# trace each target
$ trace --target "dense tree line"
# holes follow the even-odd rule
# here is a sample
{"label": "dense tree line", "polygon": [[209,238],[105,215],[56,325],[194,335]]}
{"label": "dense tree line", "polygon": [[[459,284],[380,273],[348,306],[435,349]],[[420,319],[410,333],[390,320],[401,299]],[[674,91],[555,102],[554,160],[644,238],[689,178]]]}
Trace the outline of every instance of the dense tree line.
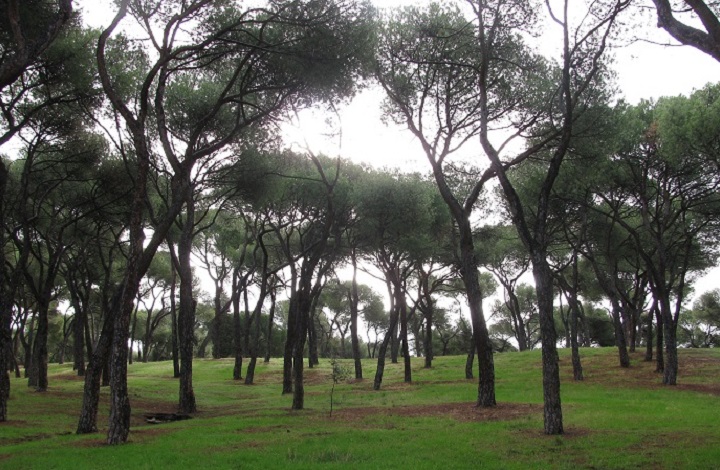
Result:
{"label": "dense tree line", "polygon": [[[324,357],[353,359],[355,379],[364,379],[362,358],[377,360],[373,388],[381,388],[386,357],[404,364],[404,381],[412,382],[411,355],[423,356],[427,368],[436,354],[467,354],[469,378],[478,359],[478,406],[495,406],[494,352],[542,348],[545,433],[563,433],[557,346],[571,347],[575,380],[582,380],[581,347],[614,345],[622,368],[629,366],[629,353],[642,346],[668,386],[678,381],[677,347],[717,347],[720,336],[720,301],[717,290],[703,294],[686,310],[693,279],[714,264],[719,221],[720,86],[710,85],[689,95],[630,105],[614,99],[606,53],[631,2],[610,0],[590,3],[582,22],[566,2],[546,2],[544,9],[524,0],[480,0],[379,12],[355,0],[289,0],[249,8],[228,0],[149,2],[122,0],[110,25],[102,31],[87,30],[69,2],[4,1],[2,7],[0,83],[0,182],[3,260],[0,272],[0,421],[8,420],[9,371],[26,374],[29,387],[48,389],[47,363],[70,360],[85,382],[77,433],[96,432],[100,386],[111,386],[109,444],[126,442],[129,430],[128,362],[172,359],[179,384],[179,411],[196,412],[192,375],[193,357],[234,358],[233,378],[252,385],[257,361],[283,357],[283,393],[292,394],[292,408],[304,407],[303,372]],[[352,96],[360,85],[375,84],[384,92],[386,117],[409,127],[429,161],[429,170],[412,174],[369,168],[344,159],[284,148],[276,124],[306,106],[329,106]],[[666,2],[654,1],[662,28],[713,56],[717,12],[703,2],[691,2],[709,35],[678,23]],[[533,52],[534,26],[542,15],[556,27],[560,54],[555,59]],[[387,309],[381,294],[357,281],[362,270],[386,284]]]}

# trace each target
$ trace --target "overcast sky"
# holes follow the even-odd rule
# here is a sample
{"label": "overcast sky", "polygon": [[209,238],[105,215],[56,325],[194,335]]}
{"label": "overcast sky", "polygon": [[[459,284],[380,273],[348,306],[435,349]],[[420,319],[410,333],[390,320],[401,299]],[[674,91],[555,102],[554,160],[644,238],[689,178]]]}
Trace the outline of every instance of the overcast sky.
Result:
{"label": "overcast sky", "polygon": [[[341,118],[331,117],[336,127],[330,131],[325,124],[327,114],[319,112],[306,112],[301,115],[301,120],[286,128],[290,141],[303,146],[307,142],[313,150],[334,155],[341,154],[345,157],[379,166],[414,167],[425,171],[427,165],[420,147],[404,129],[381,123],[380,101],[383,95],[376,90],[368,90],[358,95],[351,104],[338,107]],[[662,96],[671,96],[689,93],[693,90],[720,79],[720,63],[690,47],[664,47],[646,42],[635,42],[625,47],[614,49],[619,95],[630,103],[636,103],[641,99],[655,99]],[[102,26],[108,24],[115,11],[112,0],[80,0],[79,4],[88,23],[94,26]],[[643,23],[642,36],[657,42],[669,41],[669,36],[654,26],[649,16]],[[423,0],[372,0],[378,8],[421,4]],[[342,140],[338,134],[337,130],[341,130]]]}

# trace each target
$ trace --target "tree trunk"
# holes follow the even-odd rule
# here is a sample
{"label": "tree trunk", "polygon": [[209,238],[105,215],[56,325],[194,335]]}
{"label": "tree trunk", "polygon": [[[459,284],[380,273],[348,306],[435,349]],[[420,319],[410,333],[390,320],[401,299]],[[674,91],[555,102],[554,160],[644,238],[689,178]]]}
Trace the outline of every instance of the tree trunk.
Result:
{"label": "tree trunk", "polygon": [[178,273],[180,280],[180,300],[178,320],[180,364],[179,397],[179,412],[184,413],[194,413],[197,408],[192,382],[192,368],[194,340],[195,312],[197,303],[193,296],[193,277],[191,255],[195,224],[195,210],[194,191],[189,191],[185,201],[186,213],[182,231],[178,245]]}
{"label": "tree trunk", "polygon": [[400,289],[397,290],[398,298],[396,301],[400,311],[400,337],[402,348],[402,353],[404,361],[404,381],[409,384],[412,380],[411,361],[408,342],[408,332],[407,307],[404,292]]}
{"label": "tree trunk", "polygon": [[[142,340],[143,344],[141,349],[138,349],[138,354],[142,353],[142,362],[147,363],[149,360],[149,355],[151,347],[152,341],[153,332],[152,319],[152,312],[148,310],[146,317],[145,329],[145,333]],[[162,303],[163,309],[165,306],[164,301],[163,299]]]}
{"label": "tree trunk", "polygon": [[474,341],[471,345],[466,359],[465,372],[465,379],[473,379],[474,377],[473,366],[475,357],[476,347]]}
{"label": "tree trunk", "polygon": [[273,327],[274,318],[276,303],[276,292],[274,287],[271,288],[269,293],[271,298],[271,303],[269,312],[268,317],[268,324],[266,340],[266,350],[264,360],[265,364],[270,362],[271,348],[271,342]]}
{"label": "tree trunk", "polygon": [[[425,340],[424,349],[425,353],[424,368],[431,368],[434,354],[432,342],[433,338],[432,330],[433,318],[433,310],[430,306],[426,315],[425,316],[426,323],[425,332]],[[445,347],[443,349],[443,355],[445,355],[444,351]],[[448,345],[444,342],[444,346]]]}
{"label": "tree trunk", "polygon": [[48,351],[47,347],[48,337],[48,317],[49,303],[42,299],[38,304],[37,327],[33,343],[32,354],[33,355],[31,372],[29,379],[28,386],[35,387],[35,391],[42,392],[47,391],[48,383],[47,369],[48,367]]}
{"label": "tree trunk", "polygon": [[396,364],[398,363],[398,359],[400,347],[400,339],[398,335],[399,322],[395,324],[393,329],[388,332],[391,334],[390,339],[391,359],[391,363]]}
{"label": "tree trunk", "polygon": [[678,359],[676,335],[676,328],[668,302],[661,298],[659,302],[662,320],[662,324],[665,348],[665,353],[663,375],[663,385],[677,385]]}
{"label": "tree trunk", "polygon": [[572,267],[572,284],[567,286],[568,302],[570,310],[570,338],[572,355],[573,373],[573,377],[575,381],[581,381],[584,379],[582,366],[579,352],[577,323],[581,312],[581,307],[578,301],[577,294],[578,290],[579,278],[577,258],[577,254],[574,252]]}
{"label": "tree trunk", "polygon": [[73,356],[74,366],[78,376],[85,376],[85,327],[87,312],[80,306],[79,301],[75,303],[75,321],[73,325]]}
{"label": "tree trunk", "polygon": [[[137,317],[139,306],[136,305],[133,315],[133,319],[130,334],[130,352],[128,355],[128,363],[130,366],[133,362],[133,353],[135,342],[135,335],[137,323]],[[144,349],[148,346],[144,345]]]}
{"label": "tree trunk", "polygon": [[630,362],[629,358],[624,330],[620,320],[620,315],[621,307],[616,299],[611,299],[612,303],[612,316],[615,333],[616,343],[618,349],[620,366],[626,368],[630,366]]}
{"label": "tree trunk", "polygon": [[311,292],[312,290],[311,279],[312,274],[317,263],[310,260],[301,268],[300,284],[297,292],[296,313],[296,317],[292,355],[293,355],[292,369],[293,375],[293,393],[292,410],[300,410],[304,408],[304,397],[303,358],[308,329],[308,322],[312,305]]}
{"label": "tree trunk", "polygon": [[576,308],[571,307],[570,312],[571,317],[570,322],[570,334],[572,355],[573,373],[573,377],[575,381],[580,381],[584,380],[583,370],[579,353],[578,338],[578,331],[577,326],[579,313]]}
{"label": "tree trunk", "polygon": [[171,325],[171,344],[173,368],[173,378],[180,378],[179,354],[178,345],[178,329],[176,303],[176,271],[173,263],[171,263],[171,286],[170,293]]}
{"label": "tree trunk", "polygon": [[96,346],[89,360],[85,375],[82,406],[76,434],[81,434],[94,433],[98,431],[97,424],[97,418],[99,399],[101,384],[101,377],[109,359],[113,334],[114,322],[110,311],[108,311]]}
{"label": "tree trunk", "polygon": [[317,313],[313,308],[311,311],[308,328],[308,368],[312,369],[315,364],[319,364],[319,359],[317,339],[316,321],[315,321]]}
{"label": "tree trunk", "polygon": [[360,350],[358,335],[358,310],[359,298],[357,280],[357,260],[355,250],[353,250],[351,259],[353,268],[353,273],[350,297],[350,329],[352,353],[354,363],[355,379],[360,381],[363,377]]}
{"label": "tree trunk", "polygon": [[653,301],[652,307],[648,311],[646,329],[647,327],[646,342],[646,351],[644,361],[647,362],[651,362],[653,359],[653,319],[655,310],[657,305],[656,301]]}
{"label": "tree trunk", "polygon": [[545,257],[545,253],[541,251],[532,254],[533,270],[536,287],[539,311],[539,318],[542,348],[544,415],[544,433],[550,435],[563,434],[563,423],[560,393],[559,360],[556,345],[556,333],[553,318],[553,288],[550,270]]}
{"label": "tree trunk", "polygon": [[397,306],[396,305],[391,313],[390,320],[390,324],[385,336],[377,352],[377,366],[373,386],[374,391],[380,389],[384,373],[385,359],[387,353],[387,349],[390,343],[393,329],[397,325],[399,314]]}
{"label": "tree trunk", "polygon": [[290,295],[288,310],[288,320],[287,335],[284,349],[283,362],[283,385],[282,394],[293,393],[293,379],[292,375],[295,344],[298,335],[297,330],[299,328],[298,321],[297,290]]}
{"label": "tree trunk", "polygon": [[[240,313],[240,308],[239,304],[240,300],[240,293],[235,291],[233,301],[233,314],[234,340],[235,352],[234,357],[233,380],[242,380],[243,353],[242,344],[242,325]],[[235,286],[236,290],[239,286]]]}
{"label": "tree trunk", "polygon": [[663,319],[658,307],[655,311],[656,315],[656,368],[655,372],[660,373],[664,372],[665,365],[664,364],[664,336]]}
{"label": "tree trunk", "polygon": [[473,338],[478,358],[479,370],[477,406],[486,407],[496,406],[495,391],[495,380],[493,350],[486,324],[482,307],[483,296],[480,289],[477,269],[472,242],[466,238],[471,237],[471,233],[464,236],[461,245],[463,266],[461,272],[467,295],[473,327]]}
{"label": "tree trunk", "polygon": [[[12,337],[11,328],[12,316],[8,298],[3,296],[0,300],[0,396],[0,423],[7,421],[8,417],[8,402],[10,395],[11,384],[10,377],[7,366],[9,359],[9,353],[11,350]],[[5,285],[1,283],[3,279],[0,279],[0,289],[5,293]],[[4,268],[0,267],[0,271],[4,271]],[[4,171],[3,167],[0,171]]]}
{"label": "tree trunk", "polygon": [[133,310],[133,305],[136,291],[128,285],[137,286],[139,282],[136,264],[137,260],[130,259],[127,264],[131,265],[128,270],[131,277],[124,282],[116,312],[112,316],[114,323],[109,363],[110,401],[110,421],[107,436],[107,443],[111,445],[125,443],[130,432],[130,415],[131,411],[127,385],[127,363],[130,316]]}

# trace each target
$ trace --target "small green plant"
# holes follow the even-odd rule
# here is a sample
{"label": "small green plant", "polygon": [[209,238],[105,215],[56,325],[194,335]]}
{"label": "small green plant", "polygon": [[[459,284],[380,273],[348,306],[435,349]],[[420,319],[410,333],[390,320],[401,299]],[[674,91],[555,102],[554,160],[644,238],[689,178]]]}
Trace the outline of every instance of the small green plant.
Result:
{"label": "small green plant", "polygon": [[335,385],[341,382],[346,380],[350,376],[351,372],[350,368],[345,364],[341,362],[337,357],[333,357],[330,362],[331,366],[331,370],[330,377],[332,380],[332,385],[330,397],[330,416],[332,416],[333,408],[333,402]]}

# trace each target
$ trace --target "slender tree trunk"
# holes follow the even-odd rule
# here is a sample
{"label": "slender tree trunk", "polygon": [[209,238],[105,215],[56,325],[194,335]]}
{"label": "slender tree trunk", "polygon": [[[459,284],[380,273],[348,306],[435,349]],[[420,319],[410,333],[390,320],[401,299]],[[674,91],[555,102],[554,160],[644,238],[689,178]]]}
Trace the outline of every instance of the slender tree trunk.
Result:
{"label": "slender tree trunk", "polygon": [[[433,309],[431,305],[425,315],[426,326],[425,329],[425,346],[424,344],[425,355],[424,368],[432,368],[432,360],[434,359],[434,355],[432,342],[433,338],[432,330],[433,318]],[[444,343],[444,350],[447,343]]]}
{"label": "slender tree trunk", "polygon": [[292,364],[293,380],[293,393],[292,410],[300,410],[304,408],[304,397],[303,358],[305,345],[305,341],[307,337],[309,316],[312,305],[312,275],[318,261],[314,258],[306,261],[301,269],[299,286],[297,291],[296,316],[293,346],[292,354],[293,358]]}
{"label": "slender tree trunk", "polygon": [[178,321],[179,337],[180,369],[179,392],[179,411],[183,413],[194,413],[197,409],[195,396],[193,388],[192,379],[195,315],[197,302],[193,297],[193,276],[191,258],[191,254],[195,223],[195,210],[194,189],[187,193],[185,202],[186,212],[183,228],[178,245],[178,272],[180,280],[180,300]]}
{"label": "slender tree trunk", "polygon": [[662,324],[665,348],[665,353],[663,375],[663,385],[677,385],[678,359],[676,335],[676,329],[670,308],[667,301],[661,298],[659,301],[662,320]]}
{"label": "slender tree trunk", "polygon": [[89,321],[89,316],[86,311],[84,318],[84,332],[85,338],[84,342],[85,346],[85,352],[88,362],[94,351],[94,346],[93,337],[91,334],[90,322]]}
{"label": "slender tree trunk", "polygon": [[400,347],[401,342],[398,333],[399,325],[399,321],[390,332],[391,334],[390,338],[391,344],[390,342],[391,356],[391,363],[396,364],[398,363],[398,359]]}
{"label": "slender tree trunk", "polygon": [[473,327],[473,338],[478,357],[479,367],[478,392],[477,406],[486,407],[496,406],[495,391],[495,380],[493,350],[486,324],[482,307],[483,294],[480,290],[477,268],[471,242],[465,239],[468,236],[472,237],[471,233],[463,238],[464,244],[461,240],[462,260],[463,264],[461,272],[467,295]]}
{"label": "slender tree trunk", "polygon": [[48,317],[49,303],[43,298],[38,304],[37,327],[33,343],[32,353],[33,357],[31,372],[29,379],[28,385],[35,388],[36,391],[43,392],[47,390],[48,384],[47,367],[48,369],[48,351],[47,347],[48,337]]}
{"label": "slender tree trunk", "polygon": [[392,332],[398,321],[399,313],[396,305],[391,313],[390,320],[390,324],[385,336],[377,352],[377,365],[373,388],[375,390],[380,390],[384,372],[385,361],[387,350],[391,340]]}
{"label": "slender tree trunk", "polygon": [[266,349],[264,361],[266,363],[270,363],[271,349],[271,341],[273,328],[274,318],[276,303],[276,292],[274,287],[270,289],[271,304],[268,316],[268,323],[266,341]]}
{"label": "slender tree trunk", "polygon": [[465,371],[465,379],[473,379],[474,377],[473,366],[475,357],[476,349],[474,340],[469,349],[466,360]]}
{"label": "slender tree trunk", "polygon": [[522,316],[519,300],[514,290],[514,286],[509,281],[504,283],[505,292],[507,293],[508,297],[507,307],[510,310],[515,328],[515,335],[518,342],[518,350],[521,351],[529,350],[529,343],[526,326]]}
{"label": "slender tree trunk", "polygon": [[[173,378],[180,378],[179,354],[178,345],[178,328],[177,321],[176,298],[176,288],[177,276],[174,264],[171,261],[171,285],[170,289],[171,329],[171,344],[173,368]],[[171,254],[173,251],[171,247]]]}
{"label": "slender tree trunk", "polygon": [[[137,267],[132,266],[128,270],[131,275],[124,283],[117,312],[113,316],[114,323],[111,353],[109,361],[110,367],[110,421],[107,436],[107,443],[111,445],[125,443],[130,431],[130,415],[131,411],[127,385],[127,363],[130,316],[133,310],[133,302],[136,294],[129,285],[137,286],[139,282],[137,275]],[[128,264],[137,265],[137,260],[129,260]]]}
{"label": "slender tree trunk", "polygon": [[353,273],[350,297],[350,310],[351,314],[350,319],[350,327],[352,354],[354,363],[355,379],[359,380],[363,378],[360,349],[358,335],[358,310],[359,298],[357,280],[357,260],[355,250],[353,250],[351,259],[353,268]]}
{"label": "slender tree trunk", "polygon": [[653,359],[653,318],[656,306],[656,301],[653,301],[653,305],[648,311],[646,329],[647,327],[646,338],[646,351],[644,361],[647,362],[651,362]]}
{"label": "slender tree trunk", "polygon": [[575,381],[582,381],[584,378],[582,365],[579,352],[577,323],[578,323],[578,312],[576,308],[571,308],[570,313],[571,317],[570,322],[570,334],[572,355],[573,373],[573,377]]}
{"label": "slender tree trunk", "polygon": [[555,435],[564,433],[560,392],[559,361],[556,345],[556,333],[553,318],[553,287],[550,270],[543,251],[532,254],[533,270],[538,301],[540,329],[542,345],[543,384],[544,408],[544,433],[551,435]]}
{"label": "slender tree trunk", "polygon": [[74,366],[78,376],[85,376],[85,326],[87,313],[85,309],[80,306],[79,300],[75,302],[75,321],[73,325],[73,354]]}
{"label": "slender tree trunk", "polygon": [[211,325],[210,331],[208,336],[211,338],[213,344],[212,349],[212,355],[213,359],[218,359],[221,357],[220,346],[221,320],[221,316],[223,313],[221,304],[222,284],[216,282],[214,302],[215,312]]}
{"label": "slender tree trunk", "polygon": [[[245,385],[251,385],[254,381],[254,374],[260,347],[260,340],[261,328],[260,323],[262,308],[267,292],[267,275],[264,274],[261,282],[261,288],[256,306],[253,312],[254,332],[254,340],[250,349],[250,354],[251,358],[246,372]],[[264,262],[263,271],[267,273],[267,262]],[[267,254],[265,254],[266,258],[267,260]]]}
{"label": "slender tree trunk", "polygon": [[89,360],[85,376],[82,406],[77,430],[77,434],[81,434],[94,433],[98,431],[97,424],[97,417],[102,373],[107,364],[110,354],[114,323],[110,310],[108,311],[96,346]]}
{"label": "slender tree trunk", "polygon": [[293,379],[292,375],[293,367],[293,360],[296,340],[297,340],[298,321],[297,290],[291,294],[289,302],[288,313],[288,320],[287,335],[284,349],[283,366],[283,387],[282,394],[293,393]]}
{"label": "slender tree trunk", "polygon": [[317,337],[316,322],[315,322],[317,313],[313,308],[311,310],[308,328],[308,368],[312,369],[315,364],[319,364],[319,357],[318,350]]}
{"label": "slender tree trunk", "polygon": [[[0,399],[0,423],[7,421],[8,417],[8,402],[10,395],[11,383],[7,365],[10,359],[8,354],[11,350],[12,336],[11,330],[12,316],[12,310],[7,297],[3,296],[0,300]],[[5,295],[5,285],[0,277],[0,288]],[[0,171],[4,173],[4,166]],[[4,271],[4,268],[0,267],[0,271]],[[0,173],[0,178],[3,178],[2,173]]]}
{"label": "slender tree trunk", "polygon": [[240,294],[236,292],[233,302],[233,317],[234,335],[235,357],[233,373],[233,380],[242,380],[243,351],[242,348],[242,326],[239,303],[240,301]]}
{"label": "slender tree trunk", "polygon": [[396,300],[400,310],[400,336],[402,347],[402,353],[404,361],[404,381],[409,384],[412,380],[411,359],[409,351],[408,338],[408,331],[407,308],[404,292],[400,289],[398,289],[398,300]]}
{"label": "slender tree trunk", "polygon": [[637,316],[634,307],[629,313],[628,317],[629,321],[628,328],[628,334],[629,352],[633,354],[636,350],[637,336]]}
{"label": "slender tree trunk", "polygon": [[568,299],[570,310],[570,333],[573,369],[573,377],[575,381],[581,381],[584,379],[582,366],[580,356],[577,336],[578,336],[577,324],[581,308],[577,296],[579,280],[577,253],[573,253],[572,276],[572,285],[570,286]]}
{"label": "slender tree trunk", "polygon": [[135,307],[133,314],[133,319],[130,334],[130,352],[128,355],[128,363],[130,366],[133,362],[133,352],[135,341],[135,336],[137,321],[138,306]]}
{"label": "slender tree trunk", "polygon": [[658,373],[664,372],[665,365],[664,360],[664,333],[663,320],[662,315],[659,308],[655,308],[656,316],[656,370],[654,370]]}

